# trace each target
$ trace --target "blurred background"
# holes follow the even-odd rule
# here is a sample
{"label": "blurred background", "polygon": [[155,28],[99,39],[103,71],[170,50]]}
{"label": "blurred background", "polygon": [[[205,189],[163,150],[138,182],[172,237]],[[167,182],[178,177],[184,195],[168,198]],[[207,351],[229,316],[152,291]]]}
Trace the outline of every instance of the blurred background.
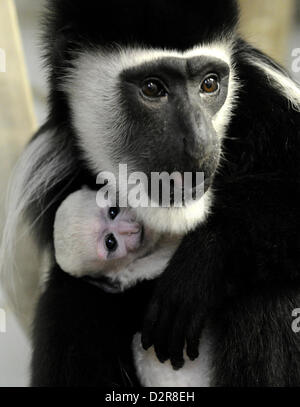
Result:
{"label": "blurred background", "polygon": [[[46,76],[40,58],[43,49],[40,43],[40,18],[45,0],[0,0],[0,49],[4,49],[6,53],[6,72],[0,72],[0,196],[3,200],[5,186],[14,162],[25,144],[38,126],[43,123],[46,117],[46,103],[47,91]],[[275,58],[278,62],[282,63],[295,79],[300,81],[300,0],[240,0],[242,14],[240,31],[249,41]],[[0,311],[0,387],[9,386],[27,386],[29,379],[28,370],[30,358],[30,348],[28,340],[16,321],[5,301],[0,289],[0,309],[5,311],[7,317],[3,320],[4,313]]]}

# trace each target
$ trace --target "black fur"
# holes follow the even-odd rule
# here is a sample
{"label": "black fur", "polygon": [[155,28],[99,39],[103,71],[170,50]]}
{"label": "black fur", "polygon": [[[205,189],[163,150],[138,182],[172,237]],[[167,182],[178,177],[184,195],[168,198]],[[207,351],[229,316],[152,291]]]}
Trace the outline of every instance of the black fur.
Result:
{"label": "black fur", "polygon": [[[214,181],[214,197],[212,213],[208,220],[185,238],[164,274],[155,282],[140,285],[122,295],[108,295],[80,280],[67,276],[56,267],[52,271],[46,289],[39,302],[35,321],[32,385],[49,385],[70,386],[137,385],[130,347],[132,335],[143,326],[143,343],[146,348],[153,343],[160,360],[170,359],[176,368],[181,368],[183,346],[186,340],[188,356],[197,357],[199,340],[203,326],[207,324],[213,333],[214,361],[213,384],[217,386],[286,386],[300,384],[300,338],[291,329],[291,310],[300,306],[300,196],[299,189],[300,159],[300,116],[260,70],[249,64],[249,59],[254,55],[273,66],[273,62],[237,38],[234,43],[233,55],[240,83],[239,99],[223,145],[224,158]],[[56,138],[69,140],[72,165],[79,171],[74,180],[68,177],[43,200],[38,197],[35,207],[30,209],[33,217],[43,209],[51,198],[64,191],[49,210],[49,220],[45,227],[47,240],[51,239],[49,232],[57,206],[67,194],[93,179],[78,150],[65,95],[59,87],[62,74],[72,61],[72,51],[96,45],[136,43],[184,50],[195,44],[234,34],[237,13],[234,1],[213,1],[209,9],[203,0],[192,6],[185,1],[110,1],[104,6],[94,1],[57,0],[51,2],[51,20],[44,21],[48,25],[48,63],[50,67],[50,126],[56,128]],[[54,139],[48,141],[56,148]]]}
{"label": "black fur", "polygon": [[[50,279],[47,285],[47,291],[41,296],[37,309],[36,322],[33,334],[35,347],[32,362],[32,386],[70,387],[77,386],[91,387],[102,386],[111,387],[138,386],[139,382],[134,371],[131,346],[132,338],[135,332],[140,329],[141,322],[153,283],[142,284],[135,288],[120,295],[109,295],[93,285],[83,280],[76,279],[63,272],[57,266],[51,270]],[[132,318],[127,317],[132,314]]]}

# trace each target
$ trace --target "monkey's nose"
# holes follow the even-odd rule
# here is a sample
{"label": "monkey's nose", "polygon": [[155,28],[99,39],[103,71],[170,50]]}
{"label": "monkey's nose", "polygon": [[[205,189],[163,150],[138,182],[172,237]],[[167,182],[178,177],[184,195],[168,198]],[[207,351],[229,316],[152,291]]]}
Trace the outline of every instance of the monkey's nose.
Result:
{"label": "monkey's nose", "polygon": [[118,227],[118,231],[120,235],[130,235],[139,233],[141,230],[141,229],[140,225],[136,222],[131,223],[133,222],[120,221]]}

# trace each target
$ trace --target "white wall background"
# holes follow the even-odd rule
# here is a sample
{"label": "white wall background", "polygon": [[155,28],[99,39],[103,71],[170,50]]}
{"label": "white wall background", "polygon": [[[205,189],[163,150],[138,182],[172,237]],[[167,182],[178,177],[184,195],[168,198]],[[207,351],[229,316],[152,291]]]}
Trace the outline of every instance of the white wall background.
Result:
{"label": "white wall background", "polygon": [[[39,30],[40,14],[43,6],[44,0],[15,0],[17,6],[21,30],[30,80],[34,94],[35,108],[39,123],[43,122],[46,116],[45,102],[47,93],[47,89],[45,81],[45,76],[40,59],[41,49],[39,46]],[[0,308],[5,309],[7,326],[6,333],[0,333],[0,387],[7,386],[27,386],[29,381],[28,369],[30,358],[30,348],[27,340],[22,333],[13,316],[6,307],[5,303],[0,291]],[[300,48],[300,27],[294,29],[290,43],[290,50],[295,48]],[[291,70],[292,62],[291,58],[286,65]],[[292,74],[300,81],[300,72],[296,73]],[[296,1],[300,4],[300,0]]]}

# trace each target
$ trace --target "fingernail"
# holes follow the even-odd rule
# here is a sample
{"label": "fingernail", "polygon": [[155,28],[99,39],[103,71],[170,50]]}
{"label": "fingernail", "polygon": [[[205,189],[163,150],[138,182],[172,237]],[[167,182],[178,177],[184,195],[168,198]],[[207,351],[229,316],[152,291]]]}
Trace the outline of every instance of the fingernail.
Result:
{"label": "fingernail", "polygon": [[195,354],[197,353],[189,355],[189,359],[192,361],[196,360],[199,356],[199,353]]}
{"label": "fingernail", "polygon": [[173,363],[175,362],[172,363],[173,370],[177,371],[177,370],[181,369],[184,365],[184,361],[180,362]]}
{"label": "fingernail", "polygon": [[163,364],[169,359],[166,358],[157,356],[158,360]]}

